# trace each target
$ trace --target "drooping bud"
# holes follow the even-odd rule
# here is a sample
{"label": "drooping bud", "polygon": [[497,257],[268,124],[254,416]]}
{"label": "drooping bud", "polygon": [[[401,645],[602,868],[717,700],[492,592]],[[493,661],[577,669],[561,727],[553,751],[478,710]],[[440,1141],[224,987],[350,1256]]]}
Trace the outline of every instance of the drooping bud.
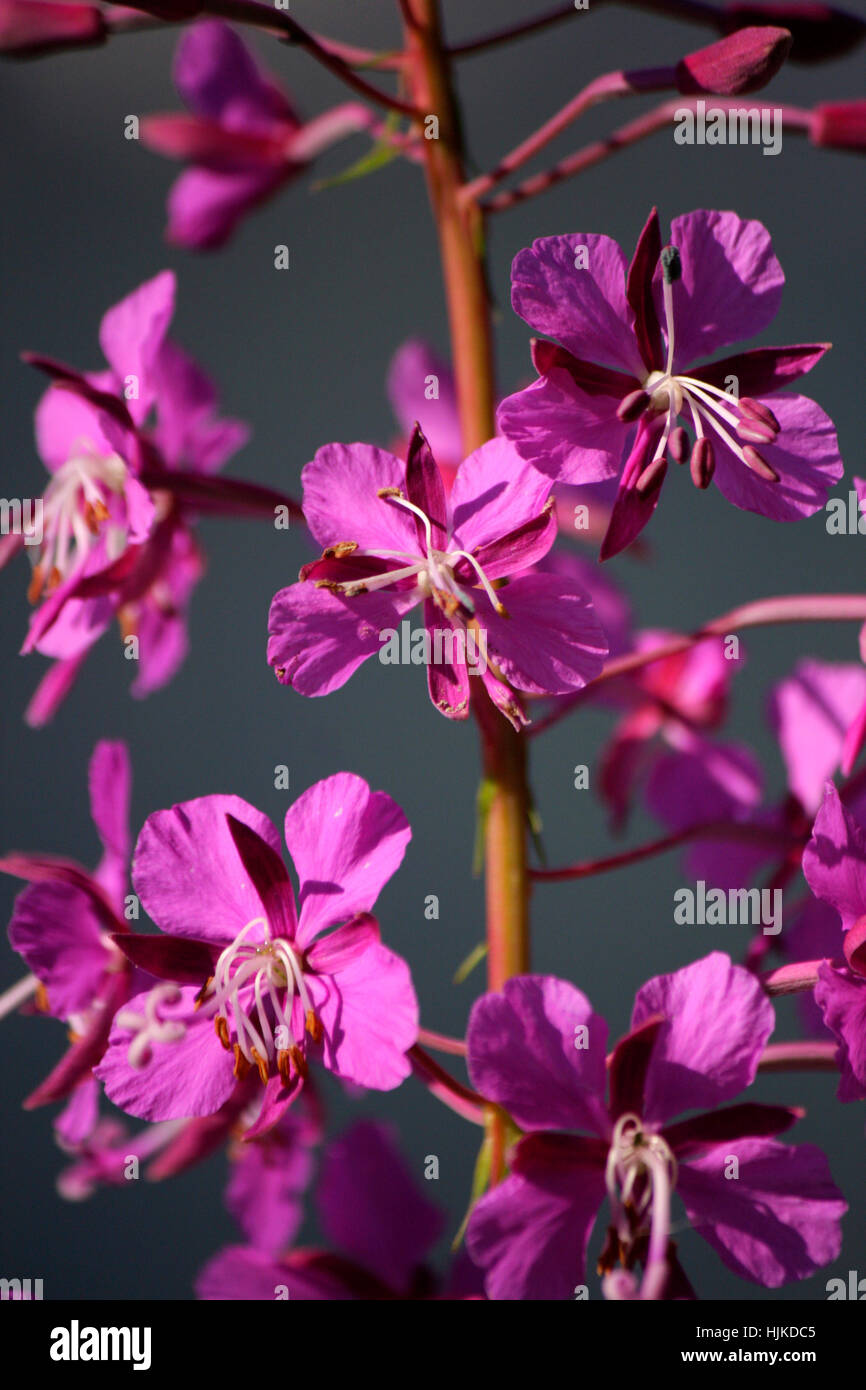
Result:
{"label": "drooping bud", "polygon": [[749,25],[779,25],[789,29],[792,38],[791,59],[796,62],[810,64],[837,57],[853,49],[866,35],[866,21],[856,15],[831,5],[797,0],[730,0],[720,16],[720,25],[728,34]]}
{"label": "drooping bud", "polygon": [[823,147],[861,151],[866,151],[866,100],[822,104],[814,108],[809,131],[809,138],[813,144]]}
{"label": "drooping bud", "polygon": [[681,93],[690,95],[707,94],[736,95],[759,90],[769,82],[783,64],[791,48],[792,40],[788,29],[766,26],[739,28],[729,36],[686,56],[676,66],[676,86]]}
{"label": "drooping bud", "polygon": [[56,48],[102,43],[107,32],[102,13],[95,5],[71,3],[55,3],[51,0],[0,0],[0,52],[16,56],[30,56]]}
{"label": "drooping bud", "polygon": [[690,462],[690,472],[693,483],[701,490],[708,488],[712,479],[715,469],[715,459],[713,446],[710,439],[704,437],[697,440],[692,450]]}

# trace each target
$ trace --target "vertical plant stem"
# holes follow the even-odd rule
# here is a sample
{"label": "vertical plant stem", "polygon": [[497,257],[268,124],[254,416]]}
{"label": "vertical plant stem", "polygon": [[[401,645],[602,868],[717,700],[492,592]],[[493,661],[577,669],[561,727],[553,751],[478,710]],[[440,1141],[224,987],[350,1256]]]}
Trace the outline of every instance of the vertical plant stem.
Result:
{"label": "vertical plant stem", "polygon": [[[482,214],[473,200],[461,202],[460,191],[465,181],[460,116],[455,98],[449,57],[443,45],[438,0],[405,0],[407,71],[412,87],[412,103],[420,112],[438,119],[438,138],[424,139],[428,187],[438,234],[449,318],[453,362],[464,449],[468,454],[494,435],[495,392],[490,313],[485,277]],[[495,709],[479,681],[473,704],[481,736],[484,775],[491,790],[485,837],[486,901],[489,989],[498,990],[510,976],[529,969],[528,875],[526,854],[528,805],[524,740]],[[505,1136],[504,1117],[492,1111],[488,1127],[493,1182],[503,1174]]]}

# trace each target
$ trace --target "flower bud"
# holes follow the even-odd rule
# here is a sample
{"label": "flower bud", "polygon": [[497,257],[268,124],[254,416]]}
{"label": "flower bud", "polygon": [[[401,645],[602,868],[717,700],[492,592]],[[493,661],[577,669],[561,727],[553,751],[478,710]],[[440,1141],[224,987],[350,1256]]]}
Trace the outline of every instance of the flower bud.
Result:
{"label": "flower bud", "polygon": [[726,6],[720,18],[720,23],[725,32],[730,33],[748,25],[779,25],[789,29],[792,39],[791,60],[805,64],[815,63],[837,57],[856,47],[866,34],[866,20],[831,5],[790,0],[768,0],[764,3],[751,3],[735,0]]}
{"label": "flower bud", "polygon": [[755,91],[765,86],[781,67],[791,49],[791,35],[787,29],[764,26],[739,29],[729,36],[686,56],[676,65],[676,86],[682,94],[711,93],[725,95],[734,95]]}
{"label": "flower bud", "polygon": [[24,56],[49,50],[53,48],[104,42],[106,30],[101,11],[95,5],[70,3],[55,3],[51,0],[0,0],[0,52]]}
{"label": "flower bud", "polygon": [[866,150],[866,100],[822,104],[814,108],[809,133],[810,140],[816,145],[824,147],[862,151]]}

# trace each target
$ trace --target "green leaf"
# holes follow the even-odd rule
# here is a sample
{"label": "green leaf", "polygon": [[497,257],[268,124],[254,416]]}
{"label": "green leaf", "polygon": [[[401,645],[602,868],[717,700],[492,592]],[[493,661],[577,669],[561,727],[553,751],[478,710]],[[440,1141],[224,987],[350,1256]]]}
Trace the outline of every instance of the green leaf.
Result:
{"label": "green leaf", "polygon": [[474,1206],[489,1186],[491,1165],[491,1144],[489,1136],[485,1135],[478,1153],[474,1169],[469,1202],[466,1212],[453,1239],[451,1249],[453,1254],[458,1250],[463,1241],[468,1223]]}
{"label": "green leaf", "polygon": [[[317,192],[357,180],[377,171],[389,163],[399,155],[400,151],[388,138],[380,140],[362,157],[346,169],[332,176],[312,184],[313,191]],[[389,134],[395,132],[399,123],[399,113],[390,113],[385,123],[385,129]]]}
{"label": "green leaf", "polygon": [[468,977],[474,969],[484,958],[487,953],[488,948],[486,940],[478,943],[460,965],[454,975],[452,982],[456,985],[462,984]]}

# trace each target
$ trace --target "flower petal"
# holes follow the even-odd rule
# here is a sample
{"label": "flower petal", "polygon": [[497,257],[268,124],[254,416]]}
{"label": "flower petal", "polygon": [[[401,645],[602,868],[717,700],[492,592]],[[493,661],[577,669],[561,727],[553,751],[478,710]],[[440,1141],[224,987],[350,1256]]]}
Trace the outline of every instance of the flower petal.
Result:
{"label": "flower petal", "polygon": [[809,1276],[839,1255],[842,1237],[840,1221],[848,1206],[833,1182],[824,1154],[812,1145],[790,1146],[766,1139],[747,1139],[736,1142],[735,1153],[740,1165],[737,1182],[724,1178],[732,1148],[727,1143],[680,1166],[677,1188],[693,1227],[718,1253],[725,1264],[738,1275],[771,1288]]}
{"label": "flower petal", "polygon": [[618,244],[609,237],[590,233],[539,239],[516,255],[512,267],[512,304],[515,311],[535,330],[558,341],[577,357],[585,358],[642,375],[641,359],[631,322],[632,316],[626,298],[627,261]]}
{"label": "flower petal", "polygon": [[474,1088],[488,1099],[503,1106],[522,1129],[581,1129],[604,1135],[609,1127],[604,1101],[607,1026],[582,993],[569,983],[550,976],[516,976],[507,981],[501,993],[488,993],[477,1000],[471,1011],[467,1034],[469,1072]]}
{"label": "flower petal", "polygon": [[231,835],[226,817],[231,815],[255,832],[277,854],[281,853],[279,835],[269,819],[239,797],[212,795],[185,802],[149,816],[136,844],[133,867],[133,884],[147,912],[165,932],[226,945],[250,920],[266,917],[266,909],[242,862]]}
{"label": "flower petal", "polygon": [[755,976],[718,951],[669,975],[655,977],[638,991],[630,1025],[634,1029],[649,1017],[662,1013],[668,1021],[658,1036],[648,1067],[642,1118],[648,1123],[660,1122],[690,1109],[710,1109],[736,1096],[754,1080],[763,1048],[776,1023],[773,1007]]}
{"label": "flower petal", "polygon": [[412,832],[400,807],[385,792],[373,792],[363,778],[342,772],[314,784],[289,808],[285,820],[285,840],[299,879],[300,923],[296,939],[303,948],[327,927],[346,922],[357,913],[370,911],[384,886],[399,867]]}

